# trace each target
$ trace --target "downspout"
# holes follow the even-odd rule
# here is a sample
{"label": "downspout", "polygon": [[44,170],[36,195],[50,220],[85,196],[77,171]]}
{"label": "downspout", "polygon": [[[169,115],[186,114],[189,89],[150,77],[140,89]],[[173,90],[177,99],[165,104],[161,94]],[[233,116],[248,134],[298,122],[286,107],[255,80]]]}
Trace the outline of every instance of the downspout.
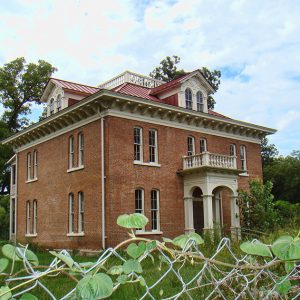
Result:
{"label": "downspout", "polygon": [[16,154],[16,167],[15,174],[16,178],[15,179],[16,184],[15,189],[15,220],[14,229],[15,233],[14,238],[14,243],[16,246],[17,234],[17,227],[18,229],[17,223],[18,203],[18,151]]}
{"label": "downspout", "polygon": [[101,128],[101,194],[102,206],[101,210],[102,214],[102,248],[105,249],[105,237],[106,239],[105,232],[105,162],[104,143],[104,118],[101,114],[100,116]]}

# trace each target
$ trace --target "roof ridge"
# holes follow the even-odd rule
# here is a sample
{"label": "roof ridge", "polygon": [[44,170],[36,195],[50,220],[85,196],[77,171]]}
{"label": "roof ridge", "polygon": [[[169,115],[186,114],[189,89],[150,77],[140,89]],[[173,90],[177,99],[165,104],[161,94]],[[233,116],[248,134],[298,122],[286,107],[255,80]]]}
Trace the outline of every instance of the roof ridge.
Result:
{"label": "roof ridge", "polygon": [[101,89],[98,87],[89,85],[76,82],[62,79],[57,78],[53,77],[50,77],[50,81],[52,79],[65,82],[73,84],[81,85],[84,86],[97,89]]}

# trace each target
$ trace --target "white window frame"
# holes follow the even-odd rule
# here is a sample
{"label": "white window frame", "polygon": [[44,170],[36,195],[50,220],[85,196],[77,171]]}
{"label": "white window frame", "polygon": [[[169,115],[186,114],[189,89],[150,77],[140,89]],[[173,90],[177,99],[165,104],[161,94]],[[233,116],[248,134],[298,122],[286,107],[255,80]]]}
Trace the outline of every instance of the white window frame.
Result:
{"label": "white window frame", "polygon": [[207,151],[207,142],[206,138],[200,138],[200,144],[199,142],[200,146],[200,153],[208,152]]}
{"label": "white window frame", "polygon": [[[160,205],[159,207],[160,199],[160,195],[159,190],[155,189],[154,189],[152,190],[151,191],[151,227],[152,231],[160,231]],[[153,200],[157,201],[156,202],[156,208],[154,208],[153,204]],[[156,200],[153,196],[153,193],[157,194],[156,195]],[[156,222],[156,226],[154,226],[154,221]],[[154,218],[154,213],[155,215],[156,218]]]}
{"label": "white window frame", "polygon": [[33,224],[32,229],[32,234],[37,234],[37,200],[35,200],[37,199],[33,200],[33,216],[32,220]]}
{"label": "white window frame", "polygon": [[200,91],[198,91],[196,95],[197,103],[197,111],[200,112],[204,112],[204,100],[203,93]]}
{"label": "white window frame", "polygon": [[232,156],[236,157],[236,145],[234,144],[230,144],[229,149],[229,155]]}
{"label": "white window frame", "polygon": [[192,90],[190,88],[186,88],[185,91],[185,108],[191,110],[193,109],[193,97]]}
{"label": "white window frame", "polygon": [[74,159],[75,159],[74,152],[74,136],[72,135],[73,136],[69,136],[68,144],[69,152],[69,169],[75,168],[74,167],[75,162]]}
{"label": "white window frame", "polygon": [[30,202],[29,199],[26,203],[26,234],[28,234],[28,236],[31,232],[31,219],[30,208],[31,204],[30,206]]}
{"label": "white window frame", "polygon": [[[134,162],[143,162],[143,135],[142,128],[140,127],[134,127],[133,133],[134,137],[133,136],[134,148]],[[139,132],[139,135],[136,135],[136,130],[140,131]],[[140,156],[139,158],[135,157],[137,156],[137,153],[141,154],[138,156]],[[136,137],[139,137],[139,141],[136,141]]]}
{"label": "white window frame", "polygon": [[84,166],[84,135],[81,131],[78,135],[78,167],[80,167]]}
{"label": "white window frame", "polygon": [[62,100],[60,93],[57,97],[56,104],[57,102],[57,106],[56,109],[57,107],[57,111],[58,113],[61,109],[62,103],[61,99]]}
{"label": "white window frame", "polygon": [[50,115],[54,114],[54,98],[51,98],[50,101],[50,107],[49,112],[50,110]]}
{"label": "white window frame", "polygon": [[29,153],[31,152],[27,153],[27,179],[28,181],[31,180],[31,153]]}
{"label": "white window frame", "polygon": [[75,225],[75,210],[74,195],[73,193],[69,193],[68,200],[68,232],[70,233],[74,233]]}
{"label": "white window frame", "polygon": [[16,183],[16,164],[12,164],[11,167],[11,184],[13,187]]}
{"label": "white window frame", "polygon": [[247,162],[246,147],[245,145],[241,145],[240,148],[240,157],[241,165],[241,169],[246,172],[247,170]]}
{"label": "white window frame", "polygon": [[192,136],[188,136],[187,139],[187,147],[188,151],[187,152],[187,156],[190,156],[195,155],[195,138]]}
{"label": "white window frame", "polygon": [[78,194],[78,233],[84,233],[84,195],[82,191],[81,190]]}
{"label": "white window frame", "polygon": [[[157,130],[155,129],[150,129],[149,132],[149,162],[157,164],[158,162],[158,143]],[[154,139],[150,136],[153,134],[154,134]],[[154,141],[154,145],[153,143]],[[153,159],[154,157],[154,161]]]}
{"label": "white window frame", "polygon": [[[136,188],[138,189],[135,189],[135,213],[145,214],[144,213],[144,189],[140,188]],[[137,200],[140,201],[141,205],[141,207],[139,208],[137,208]],[[137,199],[137,192],[140,192],[140,198]]]}
{"label": "white window frame", "polygon": [[33,153],[33,179],[37,179],[38,175],[38,154],[37,150],[34,150]]}

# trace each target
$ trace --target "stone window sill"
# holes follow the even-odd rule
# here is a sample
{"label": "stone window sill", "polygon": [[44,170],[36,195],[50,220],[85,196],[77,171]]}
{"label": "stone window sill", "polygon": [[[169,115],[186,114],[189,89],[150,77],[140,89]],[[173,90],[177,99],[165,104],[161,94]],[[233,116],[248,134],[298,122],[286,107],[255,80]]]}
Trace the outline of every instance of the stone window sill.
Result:
{"label": "stone window sill", "polygon": [[239,176],[244,177],[249,177],[249,175],[247,171],[243,172],[245,173],[240,173]]}
{"label": "stone window sill", "polygon": [[67,237],[78,237],[85,236],[85,233],[83,232],[81,233],[69,233],[68,232]]}
{"label": "stone window sill", "polygon": [[35,234],[25,234],[25,237],[37,237],[37,233]]}
{"label": "stone window sill", "polygon": [[34,179],[29,179],[25,181],[26,184],[29,183],[38,181],[38,179],[36,178],[32,178]]}
{"label": "stone window sill", "polygon": [[68,173],[73,172],[84,169],[84,166],[77,166],[79,167],[74,167],[67,170]]}
{"label": "stone window sill", "polygon": [[162,235],[163,233],[162,231],[158,231],[152,230],[154,231],[136,231],[136,235]]}
{"label": "stone window sill", "polygon": [[151,166],[149,167],[161,167],[161,165],[156,163],[149,163],[137,161],[134,161],[134,165]]}

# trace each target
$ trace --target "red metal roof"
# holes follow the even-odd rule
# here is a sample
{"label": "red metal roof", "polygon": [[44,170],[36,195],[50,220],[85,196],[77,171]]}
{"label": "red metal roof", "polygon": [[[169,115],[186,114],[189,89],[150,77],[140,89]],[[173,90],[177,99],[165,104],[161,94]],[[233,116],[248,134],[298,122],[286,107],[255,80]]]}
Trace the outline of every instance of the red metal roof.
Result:
{"label": "red metal roof", "polygon": [[85,94],[89,95],[94,93],[100,90],[99,88],[81,84],[76,83],[63,80],[54,78],[51,78],[52,81],[57,84],[61,86],[62,88]]}

